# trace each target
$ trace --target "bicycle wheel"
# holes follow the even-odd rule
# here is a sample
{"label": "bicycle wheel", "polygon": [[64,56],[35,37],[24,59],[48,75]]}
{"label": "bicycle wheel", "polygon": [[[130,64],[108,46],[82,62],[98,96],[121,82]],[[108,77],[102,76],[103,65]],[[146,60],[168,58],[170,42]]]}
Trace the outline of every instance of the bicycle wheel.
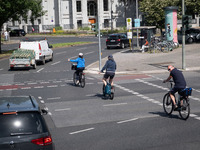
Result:
{"label": "bicycle wheel", "polygon": [[163,108],[166,114],[169,115],[172,113],[173,109],[173,103],[170,97],[169,93],[168,93],[164,95],[163,100]]}
{"label": "bicycle wheel", "polygon": [[111,100],[115,99],[114,98],[114,92],[110,92],[112,93],[109,95]]}
{"label": "bicycle wheel", "polygon": [[105,95],[105,85],[103,83],[103,86],[102,91],[104,97]]}
{"label": "bicycle wheel", "polygon": [[179,111],[179,113],[180,117],[184,120],[187,120],[190,114],[190,105],[188,99],[183,99],[183,107],[182,105]]}
{"label": "bicycle wheel", "polygon": [[162,52],[168,52],[169,51],[169,47],[167,43],[164,43],[164,44],[162,48]]}
{"label": "bicycle wheel", "polygon": [[74,72],[73,77],[74,86],[75,85],[77,85],[77,76],[76,72]]}
{"label": "bicycle wheel", "polygon": [[83,89],[85,86],[85,76],[86,75],[82,74],[80,76],[80,85]]}

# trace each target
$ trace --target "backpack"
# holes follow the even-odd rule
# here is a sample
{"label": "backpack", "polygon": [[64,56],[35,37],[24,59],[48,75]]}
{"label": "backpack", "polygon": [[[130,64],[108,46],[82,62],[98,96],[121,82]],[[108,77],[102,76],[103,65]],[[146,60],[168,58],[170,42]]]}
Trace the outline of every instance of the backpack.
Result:
{"label": "backpack", "polygon": [[105,88],[105,94],[109,94],[110,96],[111,92],[111,85],[112,84],[108,83]]}

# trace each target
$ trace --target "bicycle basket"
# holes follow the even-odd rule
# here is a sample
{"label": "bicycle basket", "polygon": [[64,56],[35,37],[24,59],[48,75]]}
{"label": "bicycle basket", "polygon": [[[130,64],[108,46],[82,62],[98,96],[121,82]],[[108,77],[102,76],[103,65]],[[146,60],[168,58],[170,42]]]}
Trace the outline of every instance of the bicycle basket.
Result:
{"label": "bicycle basket", "polygon": [[76,70],[77,68],[77,64],[72,64],[71,69],[72,70]]}
{"label": "bicycle basket", "polygon": [[182,92],[184,97],[185,96],[191,96],[192,92],[192,88],[191,87],[189,88],[185,88]]}

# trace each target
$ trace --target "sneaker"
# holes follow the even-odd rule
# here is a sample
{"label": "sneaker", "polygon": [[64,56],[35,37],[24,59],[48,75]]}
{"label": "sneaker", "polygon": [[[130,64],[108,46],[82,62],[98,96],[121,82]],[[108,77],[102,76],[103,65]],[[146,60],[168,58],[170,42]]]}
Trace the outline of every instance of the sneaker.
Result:
{"label": "sneaker", "polygon": [[77,86],[79,84],[79,80],[77,80],[76,82]]}
{"label": "sneaker", "polygon": [[173,110],[175,111],[179,111],[178,110],[179,107],[176,105],[175,104]]}

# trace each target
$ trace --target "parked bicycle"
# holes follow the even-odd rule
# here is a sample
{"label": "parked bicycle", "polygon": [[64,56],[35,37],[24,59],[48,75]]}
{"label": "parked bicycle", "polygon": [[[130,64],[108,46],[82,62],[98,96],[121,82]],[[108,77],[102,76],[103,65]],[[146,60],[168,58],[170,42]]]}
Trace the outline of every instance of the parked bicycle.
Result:
{"label": "parked bicycle", "polygon": [[76,70],[73,75],[73,79],[74,85],[78,86],[79,84],[83,89],[85,86],[85,73],[83,71],[79,72],[79,74],[77,77],[77,64],[72,64],[71,69],[72,70]]}
{"label": "parked bicycle", "polygon": [[[179,114],[182,119],[187,120],[189,117],[190,113],[190,109],[189,96],[191,96],[192,92],[192,88],[185,88],[185,89],[181,91],[180,96],[178,93],[178,100],[175,95],[175,100],[177,104],[178,108],[177,111],[178,109]],[[174,109],[173,110],[174,106],[172,99],[171,100],[170,96],[169,92],[165,94],[163,98],[163,106],[164,110],[167,115],[171,115]],[[168,88],[172,89],[174,85],[173,81],[170,80],[169,83],[170,83],[170,87]]]}

